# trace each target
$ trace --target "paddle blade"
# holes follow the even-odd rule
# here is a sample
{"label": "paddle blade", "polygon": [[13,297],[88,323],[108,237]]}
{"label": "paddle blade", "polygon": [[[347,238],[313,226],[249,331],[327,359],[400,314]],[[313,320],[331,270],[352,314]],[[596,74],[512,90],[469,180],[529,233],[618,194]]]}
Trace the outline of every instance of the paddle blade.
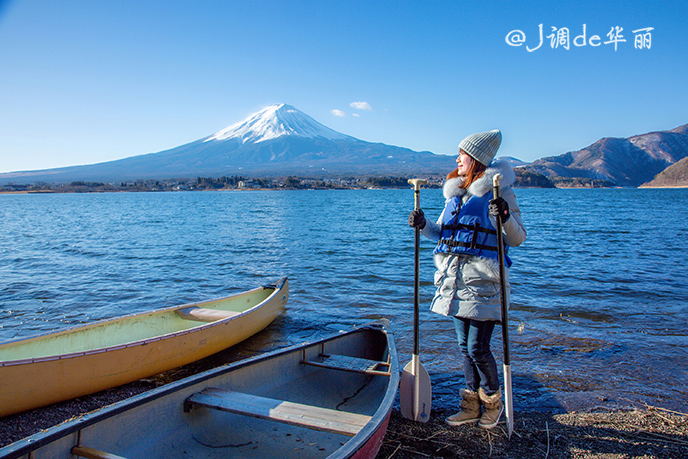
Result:
{"label": "paddle blade", "polygon": [[432,399],[432,393],[430,377],[425,369],[420,363],[418,356],[414,355],[411,361],[404,368],[401,376],[400,387],[400,405],[401,413],[404,418],[420,422],[427,422],[430,416]]}
{"label": "paddle blade", "polygon": [[505,388],[504,399],[508,435],[510,439],[513,430],[514,422],[513,399],[512,383],[511,372],[511,366],[505,364],[503,365],[504,387]]}

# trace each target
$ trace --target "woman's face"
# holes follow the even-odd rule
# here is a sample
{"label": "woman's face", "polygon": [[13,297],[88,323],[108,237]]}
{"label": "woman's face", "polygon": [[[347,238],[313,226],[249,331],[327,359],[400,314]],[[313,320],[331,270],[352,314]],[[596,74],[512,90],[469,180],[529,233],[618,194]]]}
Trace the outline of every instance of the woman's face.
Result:
{"label": "woman's face", "polygon": [[465,176],[474,164],[475,160],[469,155],[462,150],[460,150],[459,154],[456,159],[457,165],[457,171],[459,176]]}

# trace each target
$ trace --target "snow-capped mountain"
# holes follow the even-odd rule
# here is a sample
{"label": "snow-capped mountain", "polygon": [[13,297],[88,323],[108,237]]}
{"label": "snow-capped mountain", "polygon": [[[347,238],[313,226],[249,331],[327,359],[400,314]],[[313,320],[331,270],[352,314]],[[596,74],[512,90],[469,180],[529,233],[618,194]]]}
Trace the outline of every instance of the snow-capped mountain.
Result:
{"label": "snow-capped mountain", "polygon": [[258,143],[288,135],[312,138],[319,137],[332,140],[345,139],[353,139],[352,137],[342,134],[323,125],[304,113],[287,104],[279,104],[266,107],[242,121],[223,129],[208,137],[205,141],[239,139],[243,143]]}
{"label": "snow-capped mountain", "polygon": [[182,178],[201,176],[219,177],[224,175],[267,176],[296,175],[301,176],[346,175],[401,175],[445,173],[455,167],[454,158],[429,152],[418,152],[405,148],[360,140],[327,127],[290,105],[280,104],[266,107],[243,120],[198,140],[164,151],[96,164],[35,171],[25,171],[0,174],[0,183],[67,182],[78,180],[89,181],[117,181],[143,179]]}
{"label": "snow-capped mountain", "polygon": [[508,163],[514,168],[528,165],[529,163],[517,158],[510,156],[500,156],[496,158],[498,160],[505,161]]}

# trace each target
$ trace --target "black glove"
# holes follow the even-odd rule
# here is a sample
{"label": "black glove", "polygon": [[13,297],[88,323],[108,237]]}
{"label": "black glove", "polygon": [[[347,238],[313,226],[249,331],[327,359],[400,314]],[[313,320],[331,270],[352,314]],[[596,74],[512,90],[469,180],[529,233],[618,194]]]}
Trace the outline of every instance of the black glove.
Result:
{"label": "black glove", "polygon": [[490,201],[489,206],[489,214],[493,216],[499,216],[503,224],[510,218],[509,206],[507,202],[503,198],[499,197]]}
{"label": "black glove", "polygon": [[426,224],[426,220],[423,211],[420,209],[416,209],[409,214],[408,221],[409,226],[417,228],[422,230]]}

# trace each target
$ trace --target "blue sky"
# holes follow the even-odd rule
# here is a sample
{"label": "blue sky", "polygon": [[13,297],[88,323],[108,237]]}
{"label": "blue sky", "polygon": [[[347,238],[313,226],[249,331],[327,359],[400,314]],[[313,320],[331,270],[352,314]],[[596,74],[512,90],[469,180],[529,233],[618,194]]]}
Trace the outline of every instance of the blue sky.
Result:
{"label": "blue sky", "polygon": [[[500,154],[530,160],[581,148],[604,136],[627,136],[687,124],[688,33],[683,24],[688,16],[688,2],[682,1],[385,1],[69,1],[0,1],[0,172],[92,163],[163,150],[209,135],[270,103],[290,103],[333,129],[364,139],[452,155],[462,137],[476,131],[500,127],[505,135]],[[615,51],[611,45],[551,49],[548,38],[536,52],[506,45],[505,37],[510,30],[523,29],[529,47],[537,46],[539,23],[547,36],[552,26],[569,28],[571,39],[587,26],[587,38],[597,33],[604,42],[611,27],[621,25],[626,41]],[[651,49],[635,50],[631,30],[653,26]],[[356,110],[351,102],[367,102],[373,110]],[[334,108],[346,113],[335,117]]]}

